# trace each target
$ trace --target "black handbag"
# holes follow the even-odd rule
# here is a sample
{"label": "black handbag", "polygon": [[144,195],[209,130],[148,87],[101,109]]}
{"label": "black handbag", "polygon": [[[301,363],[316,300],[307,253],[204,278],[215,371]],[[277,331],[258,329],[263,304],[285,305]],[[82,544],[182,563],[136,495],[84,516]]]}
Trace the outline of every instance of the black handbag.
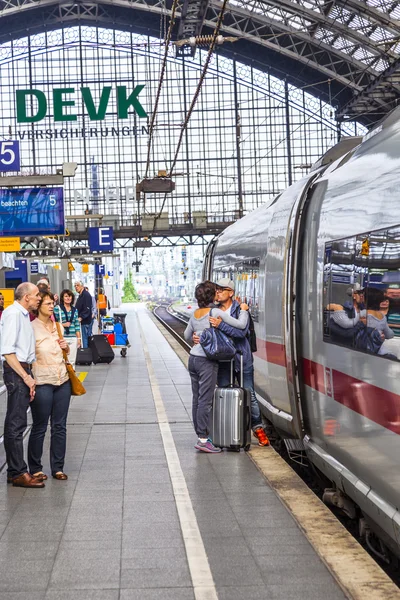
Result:
{"label": "black handbag", "polygon": [[253,318],[249,311],[249,327],[247,336],[250,346],[251,352],[253,353],[257,352],[257,345],[256,336]]}

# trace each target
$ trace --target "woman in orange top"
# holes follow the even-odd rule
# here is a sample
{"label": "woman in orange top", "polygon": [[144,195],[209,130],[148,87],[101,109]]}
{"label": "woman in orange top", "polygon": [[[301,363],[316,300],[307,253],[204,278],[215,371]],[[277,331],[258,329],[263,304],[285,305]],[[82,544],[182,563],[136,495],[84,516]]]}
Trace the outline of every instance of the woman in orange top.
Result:
{"label": "woman in orange top", "polygon": [[32,415],[33,423],[28,446],[28,461],[31,475],[43,481],[47,479],[47,475],[43,474],[42,457],[44,440],[48,424],[49,418],[51,422],[50,464],[53,477],[60,480],[67,480],[67,475],[63,472],[66,448],[66,424],[71,395],[71,386],[63,357],[63,349],[67,354],[70,348],[65,340],[59,338],[56,324],[52,319],[55,303],[53,294],[49,291],[41,293],[41,301],[38,307],[38,316],[32,323],[36,342],[35,344],[36,360],[33,364],[33,375],[36,382],[36,391],[34,399],[30,404]]}

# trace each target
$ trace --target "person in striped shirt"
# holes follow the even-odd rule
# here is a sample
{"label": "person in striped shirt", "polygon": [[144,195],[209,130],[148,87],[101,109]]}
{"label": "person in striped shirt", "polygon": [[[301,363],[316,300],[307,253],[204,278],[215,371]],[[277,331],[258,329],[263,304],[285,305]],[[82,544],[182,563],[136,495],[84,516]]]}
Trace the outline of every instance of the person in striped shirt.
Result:
{"label": "person in striped shirt", "polygon": [[394,287],[388,288],[385,292],[386,296],[389,301],[389,305],[384,313],[387,317],[387,319],[389,326],[393,331],[396,338],[400,338],[400,287],[396,287],[400,284],[398,284]]}
{"label": "person in striped shirt", "polygon": [[78,317],[78,312],[74,305],[74,301],[75,297],[73,292],[68,289],[64,289],[60,295],[60,304],[54,308],[54,313],[56,320],[62,324],[64,328],[64,336],[70,348],[69,361],[74,367],[75,365],[77,349],[81,346],[81,334],[80,323]]}

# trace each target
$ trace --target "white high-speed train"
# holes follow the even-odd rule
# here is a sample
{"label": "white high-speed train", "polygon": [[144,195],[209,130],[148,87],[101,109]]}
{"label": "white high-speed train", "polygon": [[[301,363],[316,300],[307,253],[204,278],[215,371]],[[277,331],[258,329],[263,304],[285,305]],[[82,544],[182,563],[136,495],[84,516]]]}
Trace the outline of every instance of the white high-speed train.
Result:
{"label": "white high-speed train", "polygon": [[[254,356],[256,388],[263,414],[274,426],[290,447],[303,448],[309,459],[330,482],[324,497],[358,519],[369,543],[384,554],[384,545],[375,543],[373,532],[400,557],[400,360],[400,262],[400,108],[396,110],[364,138],[345,138],[328,152],[313,168],[311,172],[280,195],[270,205],[263,205],[225,230],[207,249],[203,274],[205,280],[229,275],[236,281],[236,292],[242,301],[248,301],[255,322],[258,350]],[[327,305],[353,303],[353,291],[371,287],[381,289],[390,300],[389,312],[386,318],[395,335],[383,343],[378,353],[356,348],[354,340],[338,343],[330,328],[332,313],[327,311]]]}

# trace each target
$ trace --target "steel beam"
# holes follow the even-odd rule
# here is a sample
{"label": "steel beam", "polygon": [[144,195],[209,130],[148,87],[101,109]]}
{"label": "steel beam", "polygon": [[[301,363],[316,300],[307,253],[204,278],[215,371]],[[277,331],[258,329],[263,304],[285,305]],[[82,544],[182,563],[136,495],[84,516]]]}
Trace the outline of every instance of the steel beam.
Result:
{"label": "steel beam", "polygon": [[[324,2],[320,0],[236,0],[229,4],[221,32],[226,35],[233,35],[240,38],[237,48],[245,42],[266,48],[283,57],[302,64],[299,74],[299,85],[307,70],[310,78],[313,70],[358,94],[374,85],[375,80],[381,78],[381,63],[387,64],[389,72],[398,59],[395,39],[400,33],[400,24],[388,14],[358,0],[338,0],[334,2]],[[0,41],[15,37],[24,35],[23,28],[31,27],[33,11],[40,13],[40,22],[35,27],[43,30],[58,23],[94,23],[123,28],[136,28],[135,11],[160,17],[170,10],[172,0],[123,0],[102,0],[98,2],[61,3],[54,0],[0,0]],[[219,0],[187,0],[187,12],[192,4],[201,15],[202,7],[206,6],[204,24],[208,29],[213,29],[222,4]],[[371,97],[371,110],[387,111],[392,105],[374,101]],[[358,27],[353,24],[355,15],[361,21]],[[265,62],[267,68],[271,56],[266,54]],[[372,35],[379,29],[381,40]],[[399,89],[395,89],[396,99],[400,97]]]}

